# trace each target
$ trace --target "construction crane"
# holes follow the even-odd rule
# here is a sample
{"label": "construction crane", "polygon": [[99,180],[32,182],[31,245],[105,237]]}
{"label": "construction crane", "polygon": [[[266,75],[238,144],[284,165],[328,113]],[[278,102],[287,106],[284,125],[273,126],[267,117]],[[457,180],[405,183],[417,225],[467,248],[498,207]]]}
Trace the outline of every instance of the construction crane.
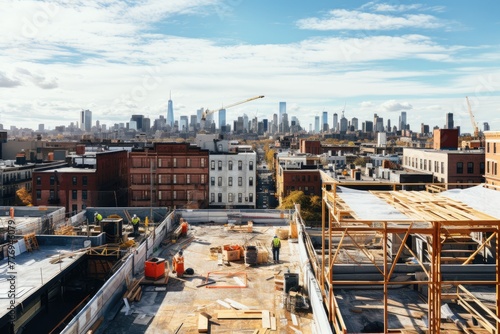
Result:
{"label": "construction crane", "polygon": [[210,110],[205,110],[202,114],[201,120],[203,123],[206,119],[206,117],[212,114],[221,110],[230,108],[244,103],[252,101],[257,99],[264,98],[264,97],[262,94],[261,96],[257,96],[241,101],[234,103],[218,109]]}
{"label": "construction crane", "polygon": [[466,95],[467,106],[468,104],[468,110],[473,128],[474,134],[474,139],[478,139],[479,137],[479,131],[478,126],[475,120],[468,97]]}

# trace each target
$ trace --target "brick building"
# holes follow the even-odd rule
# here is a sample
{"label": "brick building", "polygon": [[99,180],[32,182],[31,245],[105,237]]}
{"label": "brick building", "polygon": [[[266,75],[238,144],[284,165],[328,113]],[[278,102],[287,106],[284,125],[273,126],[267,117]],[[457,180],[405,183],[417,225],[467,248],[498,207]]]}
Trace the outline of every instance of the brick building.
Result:
{"label": "brick building", "polygon": [[500,184],[500,176],[498,166],[500,162],[500,131],[487,131],[484,133],[485,137],[485,157],[486,163],[485,182],[490,185],[497,186],[497,188]]}
{"label": "brick building", "polygon": [[67,212],[76,213],[88,207],[96,207],[127,206],[127,151],[109,151],[107,152],[93,152],[74,155],[68,157],[70,167],[54,168],[33,172],[33,186],[32,194],[34,206],[50,205],[55,206],[64,206]]}
{"label": "brick building", "polygon": [[153,147],[146,147],[129,152],[129,206],[164,206],[182,208],[208,208],[209,178],[209,151],[186,143],[154,143]]}

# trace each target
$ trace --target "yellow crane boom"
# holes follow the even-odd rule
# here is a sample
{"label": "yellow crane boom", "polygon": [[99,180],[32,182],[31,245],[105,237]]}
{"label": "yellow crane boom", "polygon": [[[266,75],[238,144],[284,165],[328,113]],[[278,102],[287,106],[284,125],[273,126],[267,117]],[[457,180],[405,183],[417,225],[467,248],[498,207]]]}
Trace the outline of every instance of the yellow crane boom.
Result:
{"label": "yellow crane boom", "polygon": [[252,101],[257,99],[264,98],[263,94],[259,96],[256,96],[245,100],[234,103],[218,109],[210,110],[205,110],[202,114],[201,120],[204,121],[205,121],[207,116],[214,113],[224,109],[227,109],[244,103]]}
{"label": "yellow crane boom", "polygon": [[466,95],[467,106],[468,104],[468,110],[473,128],[474,134],[474,138],[478,138],[479,136],[479,131],[478,126],[475,120],[471,107],[468,97]]}

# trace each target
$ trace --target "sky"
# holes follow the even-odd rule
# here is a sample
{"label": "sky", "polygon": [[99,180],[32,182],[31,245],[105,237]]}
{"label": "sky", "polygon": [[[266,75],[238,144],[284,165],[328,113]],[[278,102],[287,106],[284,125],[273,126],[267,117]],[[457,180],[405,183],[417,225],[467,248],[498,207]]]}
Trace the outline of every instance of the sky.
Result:
{"label": "sky", "polygon": [[269,119],[279,111],[279,102],[286,101],[289,119],[295,115],[306,130],[314,126],[314,117],[327,110],[331,127],[334,113],[363,121],[372,120],[375,113],[396,125],[401,111],[406,111],[411,130],[420,131],[420,124],[444,127],[446,113],[453,112],[455,123],[464,132],[472,132],[473,127],[466,100],[467,95],[475,121],[481,130],[484,122],[489,122],[491,130],[500,130],[500,4],[497,0],[472,1],[396,1],[316,0],[312,1],[284,0],[127,0],[77,0],[39,1],[0,0],[0,122],[6,128],[13,126],[37,129],[41,122],[48,129],[77,122],[82,108],[93,111],[93,120],[109,126],[130,121],[131,114],[142,114],[154,120],[161,115],[166,117],[168,98],[172,97],[175,117],[194,114],[200,108],[212,110],[259,95],[266,97],[226,109],[228,123],[246,113],[250,118]]}

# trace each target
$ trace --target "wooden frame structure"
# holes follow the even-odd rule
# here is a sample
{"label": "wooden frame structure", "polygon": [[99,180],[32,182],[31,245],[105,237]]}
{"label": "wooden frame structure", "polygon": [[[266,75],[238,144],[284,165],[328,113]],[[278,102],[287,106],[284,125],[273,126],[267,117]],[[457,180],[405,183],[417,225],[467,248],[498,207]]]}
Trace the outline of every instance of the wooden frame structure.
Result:
{"label": "wooden frame structure", "polygon": [[[389,327],[389,305],[388,296],[391,285],[407,285],[425,287],[427,294],[427,311],[428,327],[423,329],[431,333],[439,333],[444,331],[441,323],[442,301],[452,299],[464,308],[481,328],[490,333],[500,334],[500,279],[499,260],[500,248],[499,244],[500,220],[470,207],[461,202],[433,193],[424,191],[369,191],[374,195],[405,215],[406,219],[369,220],[360,218],[342,199],[337,192],[338,185],[350,187],[344,182],[340,184],[332,178],[332,182],[323,180],[322,206],[321,253],[312,264],[322,292],[333,329],[338,333],[348,333],[344,317],[338,305],[334,290],[347,286],[358,286],[362,289],[363,285],[378,286],[383,290],[383,320],[385,333],[399,331]],[[381,275],[382,280],[342,280],[336,279],[335,265],[340,263],[340,255],[347,241],[351,248],[356,247],[359,255],[364,257],[364,264],[371,263]],[[443,279],[443,266],[449,264],[466,266],[471,263],[477,255],[487,250],[494,255],[495,274],[493,280],[474,279],[457,281]],[[393,278],[396,265],[404,252],[410,252],[423,273],[403,282]],[[465,286],[480,286],[494,287],[496,296],[494,304],[486,305],[476,298]],[[426,242],[425,258],[407,245],[408,238],[416,236]],[[472,238],[476,244],[466,249],[447,249],[447,242],[465,240]],[[367,247],[367,240],[374,240],[374,236],[378,241],[379,253],[375,255],[373,248]],[[443,290],[445,286],[456,286],[456,292],[450,295]],[[456,323],[457,327],[468,333],[474,332],[459,327],[463,324]],[[387,187],[396,188],[393,183]]]}

